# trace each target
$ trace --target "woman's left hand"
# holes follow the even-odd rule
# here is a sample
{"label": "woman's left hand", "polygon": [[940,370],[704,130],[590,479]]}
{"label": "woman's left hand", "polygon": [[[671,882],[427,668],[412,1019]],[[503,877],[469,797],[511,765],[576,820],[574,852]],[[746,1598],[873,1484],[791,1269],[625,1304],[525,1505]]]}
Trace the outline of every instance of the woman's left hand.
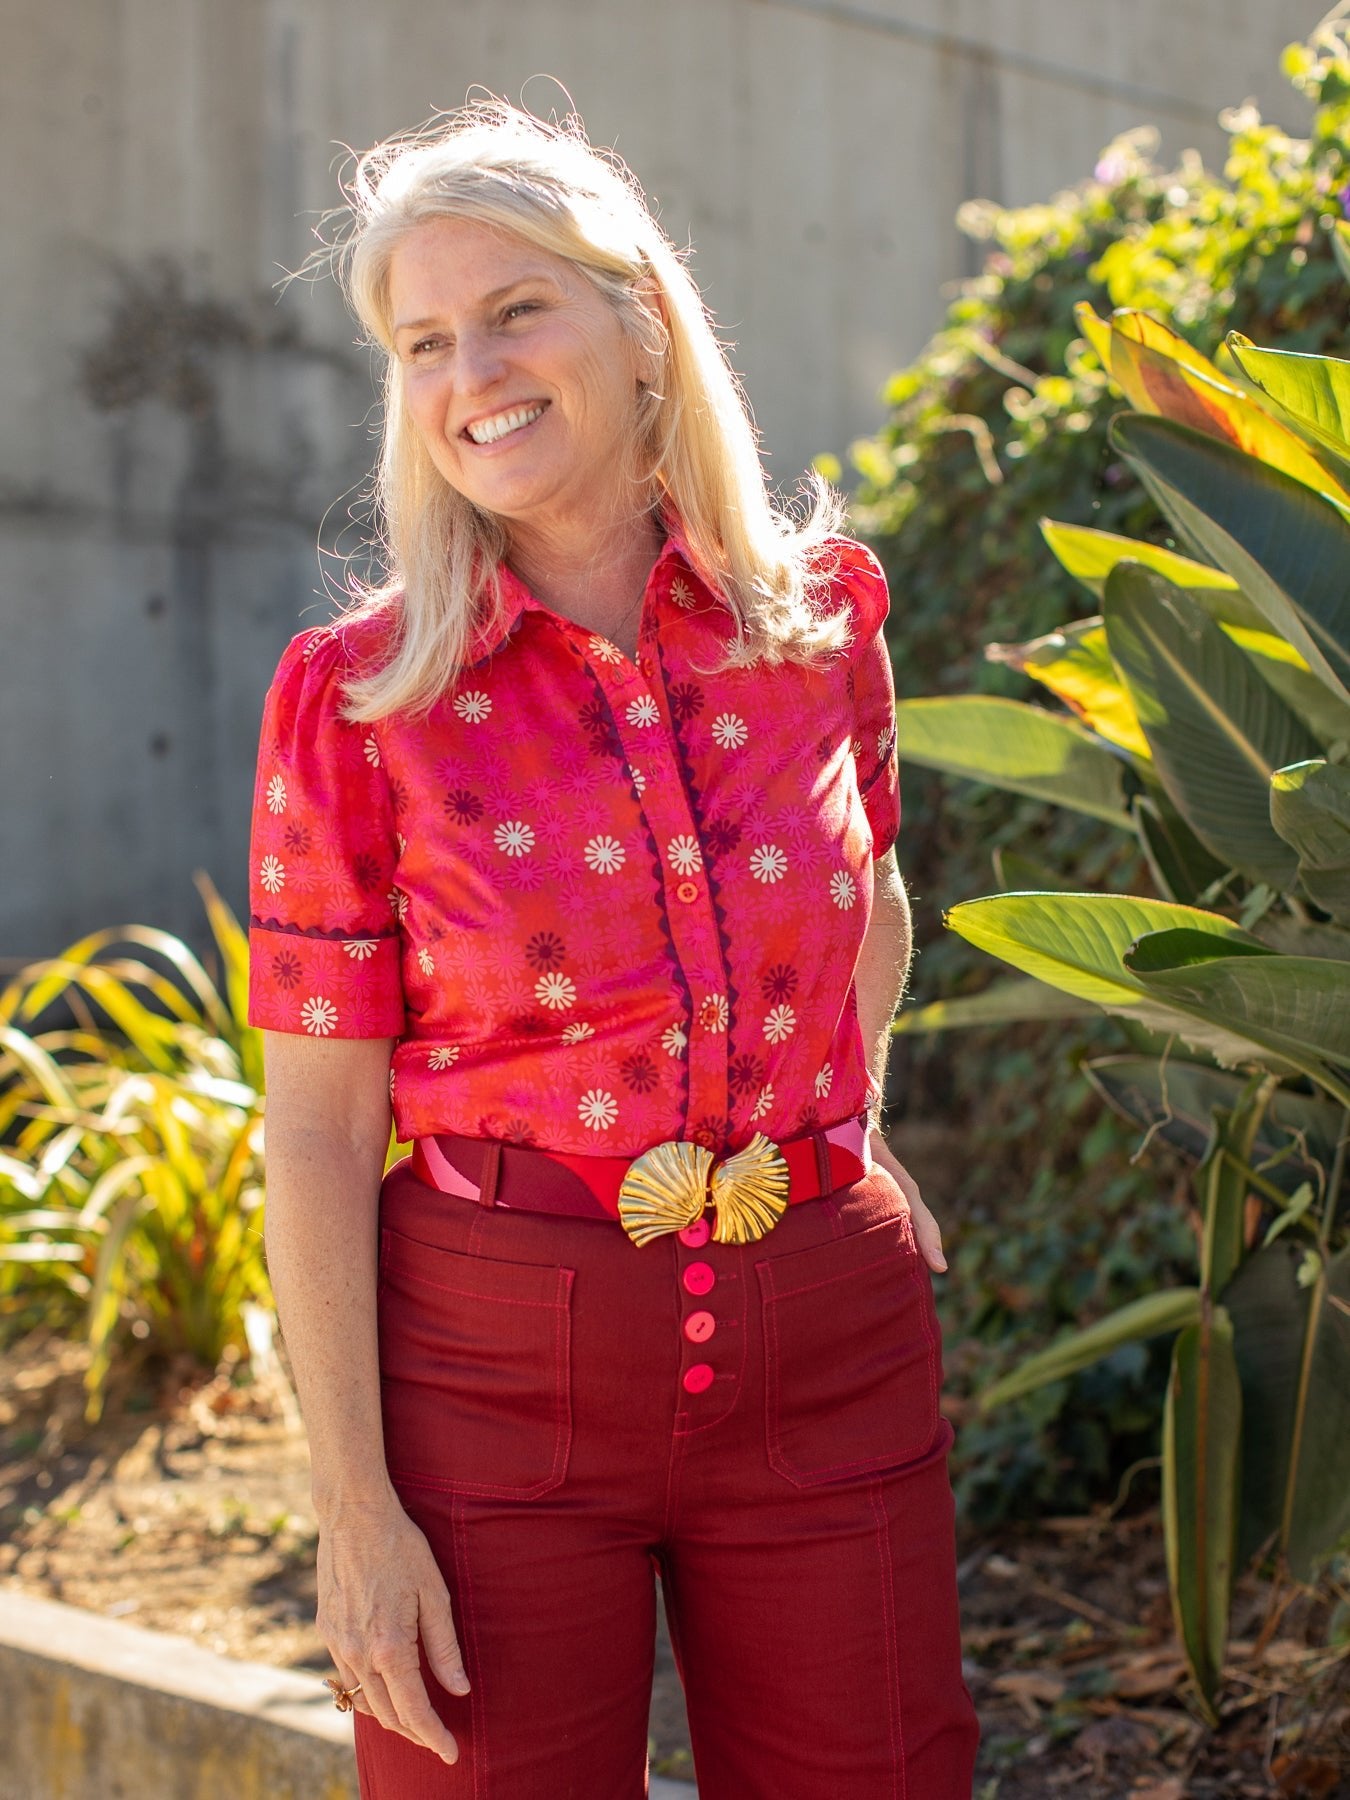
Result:
{"label": "woman's left hand", "polygon": [[946,1271],[947,1262],[942,1249],[942,1235],[938,1222],[923,1200],[917,1183],[891,1151],[880,1129],[874,1126],[869,1135],[871,1157],[896,1178],[909,1205],[915,1241],[921,1255],[931,1269],[938,1272]]}

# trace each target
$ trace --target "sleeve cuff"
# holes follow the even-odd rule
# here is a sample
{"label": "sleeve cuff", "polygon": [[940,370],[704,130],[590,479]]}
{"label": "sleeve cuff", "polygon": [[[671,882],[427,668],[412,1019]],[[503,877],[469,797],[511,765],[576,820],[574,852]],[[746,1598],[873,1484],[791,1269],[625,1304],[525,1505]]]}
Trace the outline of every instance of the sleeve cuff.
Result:
{"label": "sleeve cuff", "polygon": [[254,923],[250,929],[249,1023],[262,1029],[333,1038],[378,1038],[403,1036],[406,1026],[400,969],[400,939],[397,935],[340,937],[313,935],[285,926]]}

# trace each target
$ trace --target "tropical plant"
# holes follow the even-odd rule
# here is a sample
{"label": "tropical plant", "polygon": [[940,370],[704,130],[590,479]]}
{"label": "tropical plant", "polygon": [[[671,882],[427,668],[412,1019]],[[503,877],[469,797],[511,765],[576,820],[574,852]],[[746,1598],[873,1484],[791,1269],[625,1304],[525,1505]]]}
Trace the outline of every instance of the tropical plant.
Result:
{"label": "tropical plant", "polygon": [[[1215,167],[1191,151],[1164,161],[1144,127],[1108,145],[1084,180],[1029,206],[970,201],[957,221],[982,255],[978,273],[953,293],[941,330],[888,385],[879,428],[856,448],[855,524],[880,553],[893,585],[892,644],[898,693],[1024,696],[1028,681],[1015,664],[982,658],[984,643],[1056,634],[1084,612],[1082,586],[1046,552],[1036,523],[1042,515],[1162,544],[1169,525],[1106,433],[1117,400],[1075,317],[1075,304],[1155,310],[1210,356],[1230,330],[1293,350],[1345,355],[1346,304],[1329,225],[1350,210],[1350,67],[1341,24],[1284,54],[1294,91],[1272,119],[1245,105],[1226,112],[1227,160]],[[932,1178],[944,1204],[953,1276],[938,1292],[958,1401],[1066,1326],[1177,1278],[1185,1253],[1156,1135],[1148,1167],[1130,1161],[1136,1135],[1119,1118],[1084,1105],[1074,1062],[1108,1050],[1120,1029],[1087,1007],[1043,1025],[988,1025],[902,1039],[891,1059],[890,1116],[902,1159],[910,1131],[949,1121]],[[985,1000],[988,961],[940,923],[940,906],[990,892],[990,850],[999,886],[1029,888],[1060,879],[1080,888],[1149,891],[1138,837],[1092,815],[1000,793],[981,780],[956,781],[908,763],[901,862],[915,907],[915,1000],[963,1008]],[[1126,1419],[1155,1405],[1135,1353],[1124,1352],[999,1414],[963,1413],[952,1467],[965,1519],[983,1528],[1007,1515],[1109,1502],[1140,1450]],[[1155,1479],[1146,1469],[1130,1491],[1137,1495]],[[1099,1242],[1130,1255],[1093,1256]]]}
{"label": "tropical plant", "polygon": [[259,1034],[246,1024],[247,945],[234,916],[204,877],[198,878],[224,977],[218,986],[185,943],[163,931],[136,925],[96,932],[55,957],[26,967],[0,994],[0,1324],[9,1334],[43,1318],[63,1326],[82,1318],[91,1356],[87,1380],[90,1417],[98,1415],[120,1324],[166,1351],[185,1351],[213,1368],[229,1345],[246,1351],[245,1308],[271,1306],[262,1246],[262,1060]]}
{"label": "tropical plant", "polygon": [[1018,890],[953,906],[947,921],[963,938],[1021,971],[975,1003],[985,1020],[1043,1014],[1042,983],[1056,992],[1056,1006],[1103,1008],[1154,1039],[1158,1055],[1102,1058],[1090,1067],[1098,1086],[1127,1116],[1200,1155],[1194,1186],[1202,1225],[1197,1283],[1145,1296],[1034,1357],[984,1396],[988,1406],[1059,1378],[1126,1344],[1175,1331],[1163,1424],[1164,1527],[1177,1625],[1205,1712],[1214,1718],[1234,1570],[1264,1548],[1299,1579],[1350,1530],[1350,1249],[1339,1213],[1350,1130],[1350,447],[1350,363],[1307,353],[1261,350],[1232,333],[1222,369],[1149,314],[1123,309],[1108,324],[1082,307],[1083,356],[1092,352],[1133,409],[1114,418],[1109,434],[1190,553],[1046,522],[1044,535],[1063,566],[1101,598],[1101,614],[995,655],[1028,674],[1065,705],[1058,713],[1009,698],[975,695],[900,702],[901,756],[1065,806],[1134,835],[1158,896]]}

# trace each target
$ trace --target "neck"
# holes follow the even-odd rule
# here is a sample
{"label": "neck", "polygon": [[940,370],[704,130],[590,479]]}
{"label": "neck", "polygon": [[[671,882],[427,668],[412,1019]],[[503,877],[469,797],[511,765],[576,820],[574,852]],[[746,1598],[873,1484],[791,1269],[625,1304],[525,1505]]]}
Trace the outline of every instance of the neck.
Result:
{"label": "neck", "polygon": [[543,526],[511,530],[506,561],[537,598],[566,618],[607,635],[621,627],[636,608],[664,538],[656,511],[646,509],[596,525],[592,521],[575,528]]}

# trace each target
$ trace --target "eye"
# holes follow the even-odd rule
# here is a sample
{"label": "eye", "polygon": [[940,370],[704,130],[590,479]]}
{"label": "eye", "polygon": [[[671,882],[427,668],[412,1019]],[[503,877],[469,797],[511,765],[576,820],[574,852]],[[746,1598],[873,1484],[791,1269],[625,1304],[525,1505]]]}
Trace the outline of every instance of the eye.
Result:
{"label": "eye", "polygon": [[407,350],[407,355],[411,358],[415,358],[424,353],[443,347],[444,341],[440,336],[428,336],[419,339],[412,343]]}
{"label": "eye", "polygon": [[534,301],[518,301],[510,304],[503,311],[502,316],[504,320],[509,321],[518,315],[529,314],[540,310],[539,302]]}

